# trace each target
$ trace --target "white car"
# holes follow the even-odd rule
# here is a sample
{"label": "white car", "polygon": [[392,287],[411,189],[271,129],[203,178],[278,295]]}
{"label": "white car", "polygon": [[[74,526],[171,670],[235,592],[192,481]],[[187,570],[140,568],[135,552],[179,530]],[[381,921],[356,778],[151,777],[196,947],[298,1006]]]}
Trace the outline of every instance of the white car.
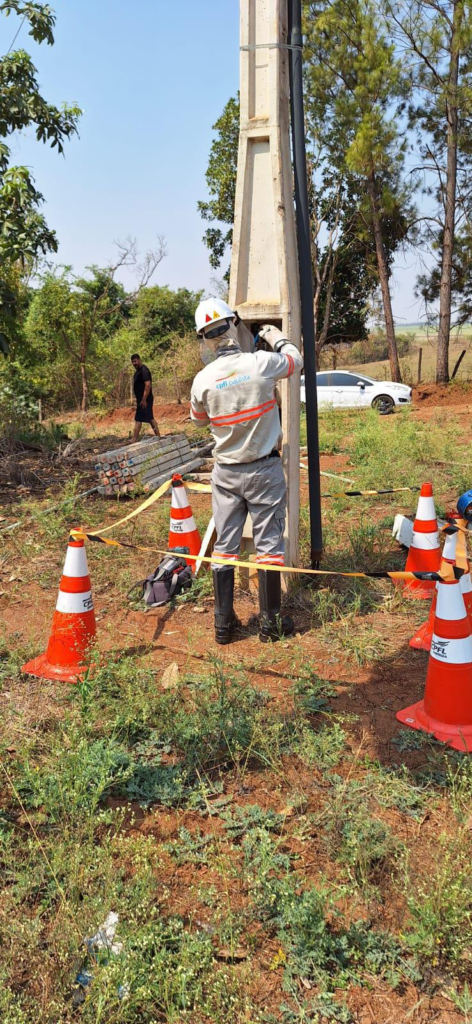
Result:
{"label": "white car", "polygon": [[[392,412],[396,406],[404,405],[411,402],[412,391],[409,386],[388,381],[377,381],[363,374],[354,373],[346,370],[335,370],[326,372],[318,372],[316,376],[317,380],[317,389],[318,405],[321,409],[326,407],[345,408],[372,407],[384,414]],[[301,402],[306,403],[305,375],[301,375]]]}

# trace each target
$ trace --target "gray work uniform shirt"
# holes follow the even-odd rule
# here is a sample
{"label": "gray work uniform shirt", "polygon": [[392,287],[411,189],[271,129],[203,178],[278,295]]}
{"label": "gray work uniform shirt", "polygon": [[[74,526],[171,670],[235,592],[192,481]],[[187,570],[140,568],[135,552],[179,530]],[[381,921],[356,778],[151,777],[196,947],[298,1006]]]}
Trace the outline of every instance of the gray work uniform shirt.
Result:
{"label": "gray work uniform shirt", "polygon": [[191,418],[198,424],[209,424],[216,443],[213,454],[217,463],[229,465],[252,462],[267,455],[276,448],[281,434],[279,413],[275,392],[276,382],[302,370],[303,361],[298,349],[287,342],[280,353],[266,352],[246,353],[233,344],[218,350],[218,357],[198,373],[194,380],[191,393]]}

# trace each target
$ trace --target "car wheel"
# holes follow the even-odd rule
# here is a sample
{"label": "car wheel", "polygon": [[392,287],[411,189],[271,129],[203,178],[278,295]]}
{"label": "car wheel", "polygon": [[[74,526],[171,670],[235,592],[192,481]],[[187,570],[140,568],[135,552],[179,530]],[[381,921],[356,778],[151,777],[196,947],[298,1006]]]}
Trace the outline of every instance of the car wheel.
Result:
{"label": "car wheel", "polygon": [[372,408],[376,409],[381,415],[387,415],[393,412],[395,403],[392,397],[387,395],[380,395],[373,399],[372,404]]}

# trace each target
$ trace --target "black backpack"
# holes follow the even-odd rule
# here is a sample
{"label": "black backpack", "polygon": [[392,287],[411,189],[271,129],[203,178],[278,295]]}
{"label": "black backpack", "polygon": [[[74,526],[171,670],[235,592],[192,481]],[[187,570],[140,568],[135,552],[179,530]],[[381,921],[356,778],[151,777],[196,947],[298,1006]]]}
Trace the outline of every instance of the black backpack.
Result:
{"label": "black backpack", "polygon": [[147,608],[153,608],[162,606],[192,586],[192,569],[181,555],[168,555],[163,558],[155,572],[147,576],[145,580],[139,582],[132,587],[128,597],[136,587],[142,586],[142,598]]}

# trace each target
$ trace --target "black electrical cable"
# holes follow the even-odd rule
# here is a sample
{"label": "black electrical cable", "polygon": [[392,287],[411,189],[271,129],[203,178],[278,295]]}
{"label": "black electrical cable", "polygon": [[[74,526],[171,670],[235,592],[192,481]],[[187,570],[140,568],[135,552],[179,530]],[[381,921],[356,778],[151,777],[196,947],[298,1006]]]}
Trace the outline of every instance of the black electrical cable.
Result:
{"label": "black electrical cable", "polygon": [[321,499],[316,376],[315,332],[313,306],[313,278],[311,258],[310,224],[307,179],[303,93],[302,21],[301,0],[288,0],[288,41],[291,45],[289,57],[292,139],[300,286],[301,318],[303,339],[306,398],[306,414],[309,473],[310,537],[311,565],[315,568],[319,563],[322,551]]}
{"label": "black electrical cable", "polygon": [[16,32],[8,50],[6,56],[8,56],[12,50],[18,36],[26,19],[26,15],[25,14]]}

